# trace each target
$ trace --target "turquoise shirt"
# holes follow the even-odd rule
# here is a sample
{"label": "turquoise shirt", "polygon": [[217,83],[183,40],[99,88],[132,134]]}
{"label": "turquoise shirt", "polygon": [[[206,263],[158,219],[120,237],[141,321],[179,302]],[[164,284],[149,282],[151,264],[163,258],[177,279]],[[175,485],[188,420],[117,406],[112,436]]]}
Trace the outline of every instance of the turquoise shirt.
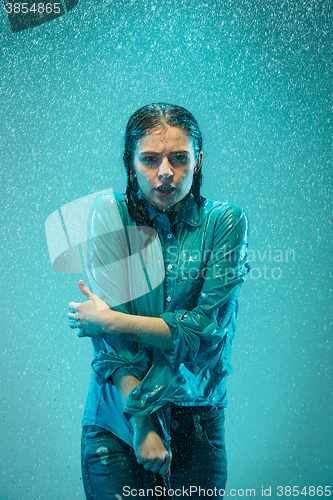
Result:
{"label": "turquoise shirt", "polygon": [[[169,439],[169,425],[170,403],[186,406],[226,406],[226,378],[232,371],[230,361],[232,343],[235,333],[239,291],[249,271],[247,259],[248,223],[244,209],[236,204],[206,200],[198,207],[192,196],[188,197],[180,211],[171,223],[167,215],[159,212],[149,203],[142,199],[150,218],[150,225],[139,226],[131,219],[123,196],[112,193],[96,197],[89,217],[88,232],[87,266],[91,289],[113,309],[133,315],[160,317],[168,324],[174,335],[174,348],[170,351],[164,351],[108,335],[92,338],[94,353],[92,376],[82,425],[97,425],[109,430],[132,446],[132,428],[127,419],[131,416],[152,414],[163,433],[167,446]],[[121,366],[142,381],[129,395],[124,409],[117,391],[112,382],[112,374]]]}

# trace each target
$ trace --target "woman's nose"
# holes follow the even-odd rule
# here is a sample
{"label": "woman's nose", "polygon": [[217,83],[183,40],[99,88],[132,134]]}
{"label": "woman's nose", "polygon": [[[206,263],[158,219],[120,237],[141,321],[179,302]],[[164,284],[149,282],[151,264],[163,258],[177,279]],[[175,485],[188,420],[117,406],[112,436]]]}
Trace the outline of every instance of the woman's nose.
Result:
{"label": "woman's nose", "polygon": [[168,179],[171,177],[173,177],[173,171],[167,157],[164,157],[162,161],[159,168],[158,174],[159,178],[163,178]]}

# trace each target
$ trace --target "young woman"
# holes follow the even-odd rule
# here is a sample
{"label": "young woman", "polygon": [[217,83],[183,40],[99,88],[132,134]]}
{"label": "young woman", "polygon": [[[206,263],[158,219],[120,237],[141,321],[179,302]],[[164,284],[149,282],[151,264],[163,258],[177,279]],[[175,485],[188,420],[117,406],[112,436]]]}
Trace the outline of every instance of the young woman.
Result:
{"label": "young woman", "polygon": [[247,255],[248,223],[243,209],[235,204],[204,199],[200,194],[202,174],[202,138],[198,123],[189,111],[177,105],[158,103],[139,108],[130,118],[126,129],[124,159],[128,182],[125,196],[110,194],[97,197],[92,208],[88,223],[87,267],[91,290],[80,280],[79,287],[88,300],[82,303],[70,303],[70,326],[80,329],[79,336],[91,336],[94,348],[92,377],[83,421],[82,462],[84,485],[87,498],[99,500],[141,496],[156,498],[175,496],[198,498],[206,495],[221,498],[224,493],[227,475],[224,435],[224,409],[226,405],[226,379],[231,370],[230,364],[231,346],[235,332],[238,294],[248,272]]}

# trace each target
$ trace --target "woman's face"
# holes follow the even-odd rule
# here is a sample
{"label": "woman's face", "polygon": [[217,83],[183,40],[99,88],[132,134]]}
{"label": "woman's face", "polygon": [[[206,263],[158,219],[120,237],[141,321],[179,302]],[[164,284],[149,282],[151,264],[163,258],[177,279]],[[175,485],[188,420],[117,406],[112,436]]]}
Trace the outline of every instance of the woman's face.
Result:
{"label": "woman's face", "polygon": [[153,131],[141,138],[137,145],[134,155],[134,172],[137,178],[138,184],[144,197],[156,207],[160,210],[165,210],[175,212],[179,211],[184,201],[185,196],[190,192],[194,173],[201,168],[202,156],[202,152],[200,152],[199,159],[196,161],[192,142],[185,131],[178,127],[162,126],[152,130]]}

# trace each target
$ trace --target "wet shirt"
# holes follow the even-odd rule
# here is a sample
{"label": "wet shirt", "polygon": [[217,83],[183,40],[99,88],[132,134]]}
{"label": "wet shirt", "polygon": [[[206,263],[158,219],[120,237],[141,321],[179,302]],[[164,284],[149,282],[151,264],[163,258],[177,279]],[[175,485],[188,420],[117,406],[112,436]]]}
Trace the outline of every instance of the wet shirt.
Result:
{"label": "wet shirt", "polygon": [[[171,222],[167,215],[159,212],[147,200],[142,200],[150,219],[149,225],[139,226],[131,219],[123,196],[112,193],[98,197],[94,202],[88,222],[88,239],[87,266],[91,289],[113,309],[130,314],[163,318],[174,334],[174,348],[170,351],[164,351],[108,335],[93,338],[94,353],[92,377],[82,425],[98,425],[107,429],[128,443],[132,445],[132,428],[128,421],[129,416],[152,414],[159,420],[166,442],[168,438],[168,409],[171,403],[186,406],[226,406],[226,378],[231,373],[230,356],[236,325],[238,294],[249,270],[247,255],[248,224],[244,210],[238,205],[210,200],[205,200],[199,208],[192,196],[188,197],[178,215]],[[128,396],[124,409],[117,391],[112,382],[112,373],[121,366],[142,381]]]}

